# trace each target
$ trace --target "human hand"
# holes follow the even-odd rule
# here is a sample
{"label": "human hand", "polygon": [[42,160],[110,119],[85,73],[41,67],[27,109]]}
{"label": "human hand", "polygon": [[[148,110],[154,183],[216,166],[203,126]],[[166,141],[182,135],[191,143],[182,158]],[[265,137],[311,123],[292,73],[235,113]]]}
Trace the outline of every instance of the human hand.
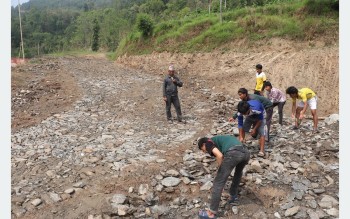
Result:
{"label": "human hand", "polygon": [[167,100],[167,97],[163,97],[163,99],[166,103]]}
{"label": "human hand", "polygon": [[293,120],[295,118],[295,114],[293,112],[291,116],[292,118]]}
{"label": "human hand", "polygon": [[303,119],[305,116],[303,112],[301,112],[299,118],[299,119]]}
{"label": "human hand", "polygon": [[255,136],[256,134],[256,130],[254,129],[252,129],[250,133],[252,135],[250,136]]}
{"label": "human hand", "polygon": [[230,122],[235,122],[235,119],[232,117],[231,117],[227,120]]}

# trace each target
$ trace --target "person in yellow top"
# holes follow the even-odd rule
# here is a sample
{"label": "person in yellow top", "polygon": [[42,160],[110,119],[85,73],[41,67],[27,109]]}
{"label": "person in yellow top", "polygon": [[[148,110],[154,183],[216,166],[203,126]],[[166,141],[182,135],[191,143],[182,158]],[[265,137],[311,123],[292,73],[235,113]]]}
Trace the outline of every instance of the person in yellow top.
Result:
{"label": "person in yellow top", "polygon": [[261,64],[257,64],[256,67],[256,85],[254,90],[254,94],[260,95],[262,96],[263,94],[264,86],[263,86],[266,81],[267,80],[266,75],[263,71],[262,73],[262,66]]}
{"label": "person in yellow top", "polygon": [[[302,119],[305,117],[305,113],[308,106],[309,104],[313,118],[313,133],[314,133],[318,132],[317,127],[318,123],[317,108],[317,97],[314,91],[313,91],[309,88],[303,88],[298,90],[298,89],[293,86],[291,86],[287,88],[286,93],[290,95],[290,96],[293,100],[292,111],[292,117],[295,118],[295,125],[292,129],[298,129]],[[301,100],[298,104],[297,109],[296,106],[296,99],[300,99]]]}

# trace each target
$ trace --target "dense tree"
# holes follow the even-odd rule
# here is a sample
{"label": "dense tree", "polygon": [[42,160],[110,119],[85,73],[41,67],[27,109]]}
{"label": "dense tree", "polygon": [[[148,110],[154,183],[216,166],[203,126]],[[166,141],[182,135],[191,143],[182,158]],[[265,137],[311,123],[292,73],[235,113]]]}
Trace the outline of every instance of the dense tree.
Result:
{"label": "dense tree", "polygon": [[92,44],[91,49],[92,47],[92,51],[98,51],[99,47],[99,37],[100,27],[98,22],[96,18],[93,21],[93,31]]}

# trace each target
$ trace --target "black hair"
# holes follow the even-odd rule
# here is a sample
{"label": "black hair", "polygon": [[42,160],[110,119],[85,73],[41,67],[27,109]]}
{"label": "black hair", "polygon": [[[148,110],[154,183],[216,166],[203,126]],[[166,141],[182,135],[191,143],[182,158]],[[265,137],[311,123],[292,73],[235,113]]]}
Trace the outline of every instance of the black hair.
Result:
{"label": "black hair", "polygon": [[245,88],[240,88],[238,91],[238,93],[240,93],[248,95],[248,90]]}
{"label": "black hair", "polygon": [[270,86],[272,89],[272,84],[268,81],[264,81],[262,89],[263,90],[267,87],[265,86]]}
{"label": "black hair", "polygon": [[297,94],[298,93],[298,89],[296,87],[292,86],[291,86],[286,89],[286,93],[290,95],[291,94]]}
{"label": "black hair", "polygon": [[241,114],[245,114],[249,111],[250,107],[249,103],[246,101],[240,101],[237,108],[238,108],[238,112],[243,113]]}
{"label": "black hair", "polygon": [[204,143],[207,143],[208,139],[207,137],[203,137],[199,139],[198,142],[198,147],[201,151],[201,149]]}
{"label": "black hair", "polygon": [[256,67],[256,69],[262,69],[263,68],[261,64],[257,64]]}

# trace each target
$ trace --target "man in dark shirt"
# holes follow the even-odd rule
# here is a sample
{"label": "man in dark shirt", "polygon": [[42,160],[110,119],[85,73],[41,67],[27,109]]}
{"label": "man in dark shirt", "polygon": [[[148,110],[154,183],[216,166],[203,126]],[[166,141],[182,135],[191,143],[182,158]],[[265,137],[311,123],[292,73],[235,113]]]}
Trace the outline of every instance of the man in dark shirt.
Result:
{"label": "man in dark shirt", "polygon": [[167,121],[172,122],[171,108],[171,104],[173,104],[175,108],[177,116],[177,120],[182,123],[182,116],[179,98],[178,97],[178,92],[177,87],[181,87],[184,85],[183,84],[177,76],[175,76],[175,70],[173,65],[170,65],[168,70],[168,74],[164,80],[163,85],[163,98],[166,103],[166,109]]}
{"label": "man in dark shirt", "polygon": [[216,216],[221,198],[221,195],[227,180],[231,173],[235,167],[235,171],[229,193],[230,193],[230,199],[228,203],[233,205],[237,205],[238,201],[238,187],[242,176],[242,172],[245,166],[248,162],[250,158],[250,152],[246,148],[236,137],[228,135],[224,135],[220,136],[215,136],[211,138],[204,137],[198,140],[198,145],[199,149],[206,153],[210,154],[211,156],[215,156],[218,166],[218,171],[213,183],[212,194],[210,206],[209,210],[199,210],[199,218],[203,219],[212,218],[217,218]]}

